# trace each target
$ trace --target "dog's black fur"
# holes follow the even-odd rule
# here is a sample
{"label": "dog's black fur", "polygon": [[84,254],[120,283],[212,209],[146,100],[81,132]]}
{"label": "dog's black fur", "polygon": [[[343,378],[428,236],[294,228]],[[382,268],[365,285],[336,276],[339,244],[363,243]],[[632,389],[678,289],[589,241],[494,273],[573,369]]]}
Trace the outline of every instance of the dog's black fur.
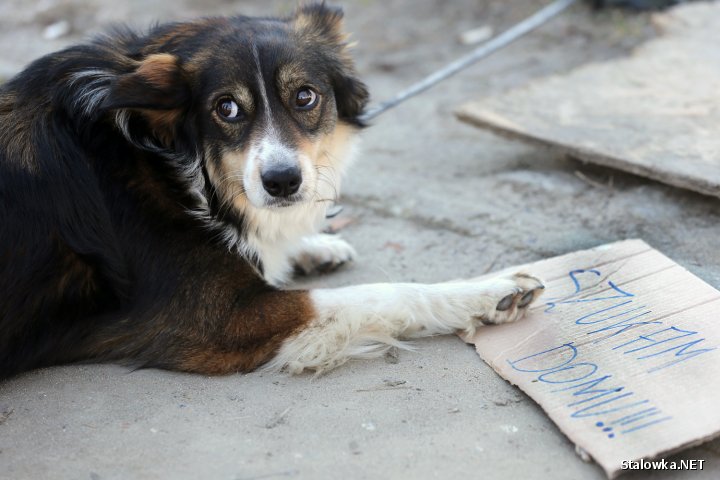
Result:
{"label": "dog's black fur", "polygon": [[[237,131],[213,121],[208,114],[210,95],[230,80],[252,85],[255,65],[248,43],[260,46],[264,68],[270,75],[276,65],[300,58],[308,75],[321,79],[327,101],[318,121],[300,121],[285,112],[299,138],[331,132],[336,123],[357,126],[368,95],[346,55],[344,40],[337,27],[341,13],[323,5],[312,5],[288,19],[212,18],[189,23],[161,25],[142,35],[125,30],[41,58],[0,88],[0,379],[39,366],[86,360],[129,360],[138,365],[214,373],[252,369],[271,358],[282,339],[301,328],[313,314],[304,292],[283,292],[265,283],[253,262],[227,249],[228,230],[241,242],[250,227],[241,213],[222,204],[223,185],[214,180],[207,166],[222,164],[223,151],[244,149],[253,130],[249,127]],[[284,106],[273,104],[272,109],[285,113]],[[299,143],[289,133],[285,141]]]}

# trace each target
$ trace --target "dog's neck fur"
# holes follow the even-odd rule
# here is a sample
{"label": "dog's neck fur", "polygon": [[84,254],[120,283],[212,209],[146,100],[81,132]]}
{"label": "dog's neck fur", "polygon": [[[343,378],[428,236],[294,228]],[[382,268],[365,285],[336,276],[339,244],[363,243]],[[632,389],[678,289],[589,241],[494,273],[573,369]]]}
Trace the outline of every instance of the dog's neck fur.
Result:
{"label": "dog's neck fur", "polygon": [[247,227],[247,234],[238,246],[242,254],[249,259],[257,258],[260,263],[263,276],[268,283],[278,286],[288,281],[292,272],[292,267],[289,256],[289,251],[293,249],[303,237],[317,233],[321,227],[326,214],[328,204],[324,202],[308,203],[276,210],[249,208],[245,213],[245,219]]}

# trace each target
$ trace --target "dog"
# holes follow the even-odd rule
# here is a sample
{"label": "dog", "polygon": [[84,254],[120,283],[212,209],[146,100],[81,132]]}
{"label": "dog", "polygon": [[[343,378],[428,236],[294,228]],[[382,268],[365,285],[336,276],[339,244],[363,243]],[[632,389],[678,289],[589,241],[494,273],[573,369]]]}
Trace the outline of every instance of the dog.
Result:
{"label": "dog", "polygon": [[369,94],[352,61],[340,9],[322,3],[302,6],[287,18],[207,18],[190,22],[159,25],[142,34],[121,27],[93,41],[42,57],[0,88],[0,379],[39,367],[78,362],[109,362],[206,374],[246,372],[261,368],[297,373],[307,370],[322,373],[351,359],[377,356],[409,339],[461,331],[471,334],[480,326],[518,320],[544,287],[538,279],[522,274],[489,280],[469,280],[431,285],[391,283],[305,291],[282,288],[297,268],[307,273],[352,261],[356,251],[340,237],[320,232],[328,208],[337,198],[343,173],[354,154]]}

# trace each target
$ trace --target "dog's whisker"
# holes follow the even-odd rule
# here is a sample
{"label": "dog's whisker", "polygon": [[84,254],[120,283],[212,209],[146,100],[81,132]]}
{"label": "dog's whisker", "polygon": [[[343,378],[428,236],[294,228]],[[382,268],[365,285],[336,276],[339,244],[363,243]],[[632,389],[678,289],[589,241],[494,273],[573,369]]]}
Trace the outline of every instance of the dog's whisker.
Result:
{"label": "dog's whisker", "polygon": [[[210,199],[211,202],[216,199],[220,202],[220,214],[225,212],[221,209],[224,207],[230,207],[234,201],[234,198],[245,193],[244,184],[244,175],[242,174],[231,173],[223,176],[218,180],[216,185],[214,185],[213,194]],[[233,188],[240,187],[241,193],[237,195],[235,195],[232,201],[228,201],[228,199],[223,197],[228,196],[233,197],[234,194],[228,195],[223,195],[223,190],[227,184],[233,185]]]}
{"label": "dog's whisker", "polygon": [[221,201],[219,209],[219,214],[224,215],[235,205],[235,201],[242,196],[246,195],[246,192],[242,184],[237,189],[233,189],[229,194],[227,199]]}
{"label": "dog's whisker", "polygon": [[[323,182],[327,184],[332,190],[332,192],[335,202],[339,196],[339,192],[337,191],[337,187],[334,179],[328,178],[325,174],[318,171],[318,183]],[[317,187],[316,190],[317,193]]]}

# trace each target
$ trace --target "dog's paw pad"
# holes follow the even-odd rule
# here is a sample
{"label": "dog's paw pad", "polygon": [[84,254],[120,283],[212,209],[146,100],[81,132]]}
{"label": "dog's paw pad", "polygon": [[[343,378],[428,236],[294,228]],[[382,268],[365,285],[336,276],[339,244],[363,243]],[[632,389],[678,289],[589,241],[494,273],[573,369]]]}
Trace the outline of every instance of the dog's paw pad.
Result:
{"label": "dog's paw pad", "polygon": [[514,296],[515,295],[511,294],[506,296],[497,304],[496,309],[496,310],[501,311],[505,311],[509,309],[512,305],[514,300]]}
{"label": "dog's paw pad", "polygon": [[535,291],[529,291],[531,292],[526,292],[520,299],[518,303],[518,308],[526,308],[534,299],[535,295]]}

